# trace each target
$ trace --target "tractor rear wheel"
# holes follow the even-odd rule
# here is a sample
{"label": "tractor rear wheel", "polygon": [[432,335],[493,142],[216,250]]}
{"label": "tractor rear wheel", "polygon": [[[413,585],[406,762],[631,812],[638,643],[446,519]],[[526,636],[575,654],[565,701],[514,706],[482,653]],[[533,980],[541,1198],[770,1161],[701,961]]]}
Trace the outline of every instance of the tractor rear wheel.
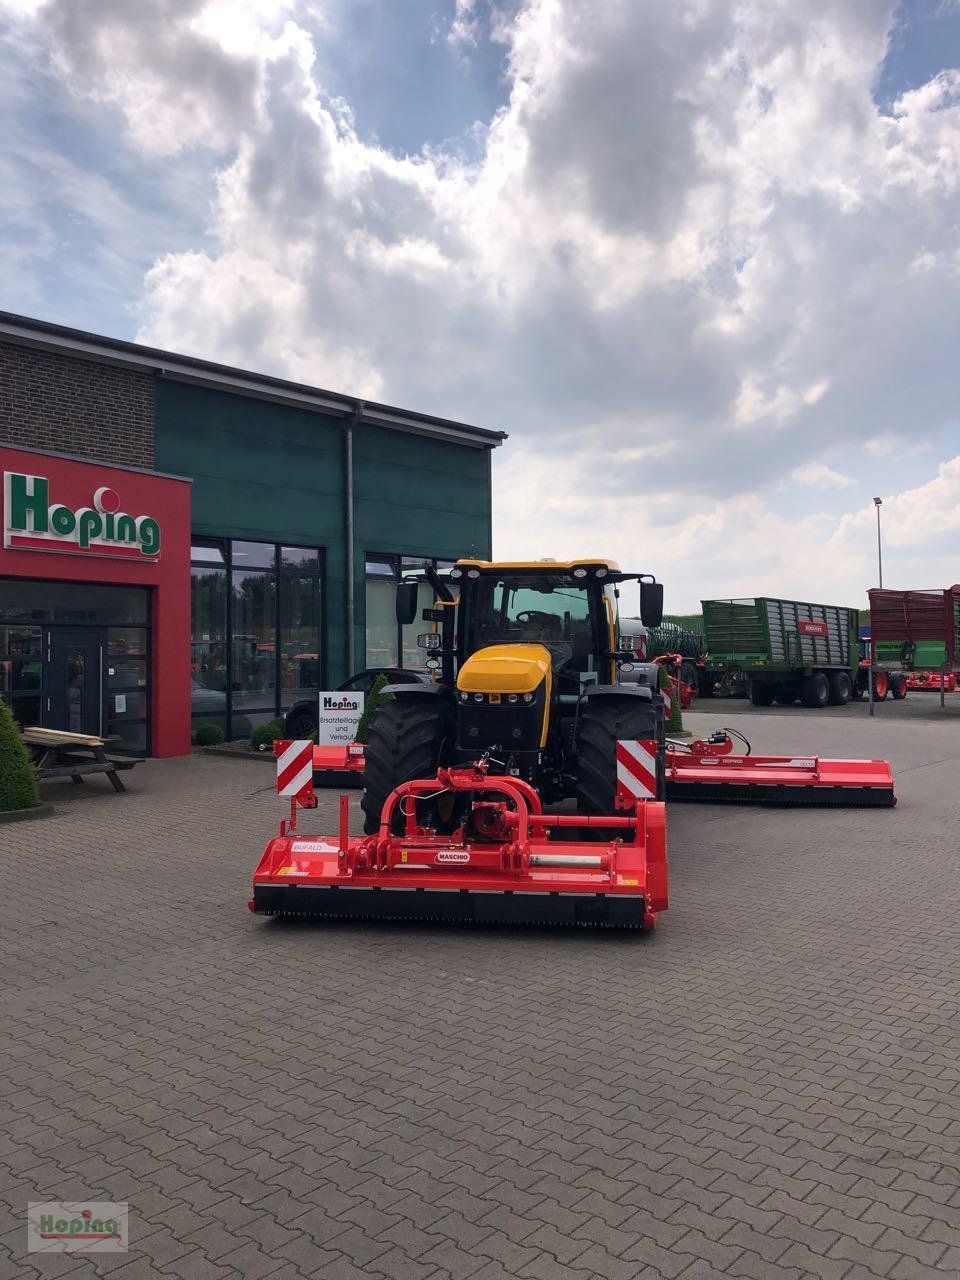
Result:
{"label": "tractor rear wheel", "polygon": [[887,671],[875,671],[873,681],[873,689],[874,701],[881,701],[886,700],[889,689],[889,680]]}
{"label": "tractor rear wheel", "polygon": [[907,679],[905,674],[901,672],[896,672],[891,674],[889,684],[891,697],[895,700],[901,700],[906,696],[907,690]]}
{"label": "tractor rear wheel", "polygon": [[[577,808],[579,813],[590,815],[613,815],[616,811],[617,776],[616,745],[619,740],[652,740],[658,744],[655,766],[656,798],[662,800],[664,796],[664,771],[663,748],[664,726],[662,704],[655,693],[653,701],[611,695],[591,698],[585,701],[580,717],[577,744]],[[588,828],[585,833],[596,836],[598,829]],[[605,833],[600,829],[601,839]]]}
{"label": "tractor rear wheel", "polygon": [[[379,828],[382,808],[390,792],[404,782],[435,776],[446,745],[452,743],[454,735],[454,717],[452,708],[440,697],[419,694],[413,697],[396,696],[379,708],[371,724],[364,753],[364,775],[365,787],[361,803],[364,814],[364,832],[373,835]],[[398,808],[395,814],[394,828],[402,830],[403,820]]]}
{"label": "tractor rear wheel", "polygon": [[750,702],[753,706],[768,707],[772,705],[774,699],[775,687],[767,683],[751,679],[747,684],[747,691]]}
{"label": "tractor rear wheel", "polygon": [[849,702],[852,695],[852,683],[849,676],[845,671],[831,673],[829,680],[830,692],[829,699],[830,705],[845,705]]}
{"label": "tractor rear wheel", "polygon": [[816,671],[804,679],[802,689],[802,699],[805,706],[811,708],[821,708],[828,704],[830,696],[830,683],[824,672]]}

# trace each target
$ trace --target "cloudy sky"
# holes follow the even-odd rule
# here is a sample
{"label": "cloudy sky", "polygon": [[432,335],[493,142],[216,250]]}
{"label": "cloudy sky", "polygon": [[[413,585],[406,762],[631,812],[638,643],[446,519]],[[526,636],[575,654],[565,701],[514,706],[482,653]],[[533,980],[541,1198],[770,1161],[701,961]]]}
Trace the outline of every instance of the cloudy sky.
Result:
{"label": "cloudy sky", "polygon": [[861,604],[877,577],[873,495],[883,496],[885,586],[943,586],[960,577],[960,0],[428,0],[0,0],[1,307],[509,431],[494,460],[497,555],[611,554],[666,581],[668,609],[694,608],[701,596],[770,593]]}

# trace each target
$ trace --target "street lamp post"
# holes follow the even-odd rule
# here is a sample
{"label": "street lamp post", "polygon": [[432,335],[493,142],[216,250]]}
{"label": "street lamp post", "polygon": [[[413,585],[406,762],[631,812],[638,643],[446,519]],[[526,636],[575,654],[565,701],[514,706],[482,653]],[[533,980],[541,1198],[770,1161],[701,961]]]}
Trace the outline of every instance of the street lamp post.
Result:
{"label": "street lamp post", "polygon": [[[875,700],[874,687],[874,665],[876,653],[872,637],[871,638],[870,664],[868,672],[869,714],[873,717]],[[883,500],[879,497],[874,497],[877,519],[877,539],[879,588],[882,589],[882,555],[880,510]]]}

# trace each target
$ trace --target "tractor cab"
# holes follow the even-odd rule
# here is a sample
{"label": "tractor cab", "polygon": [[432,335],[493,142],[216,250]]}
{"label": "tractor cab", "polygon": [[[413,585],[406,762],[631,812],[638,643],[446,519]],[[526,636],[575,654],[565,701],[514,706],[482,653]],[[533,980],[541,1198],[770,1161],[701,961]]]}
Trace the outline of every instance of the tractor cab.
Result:
{"label": "tractor cab", "polygon": [[[444,750],[451,763],[469,763],[485,755],[494,770],[519,776],[541,788],[546,797],[560,797],[576,789],[578,730],[586,699],[620,687],[620,667],[635,660],[633,652],[621,648],[618,615],[619,584],[630,579],[640,581],[641,608],[648,625],[655,625],[662,613],[662,586],[646,575],[624,574],[612,560],[512,562],[457,561],[446,580],[427,572],[437,598],[434,606],[421,614],[434,628],[418,638],[441,691],[447,691],[452,702]],[[404,625],[414,621],[418,584],[413,580],[399,585],[397,617]],[[653,693],[656,687],[656,671],[638,672]]]}

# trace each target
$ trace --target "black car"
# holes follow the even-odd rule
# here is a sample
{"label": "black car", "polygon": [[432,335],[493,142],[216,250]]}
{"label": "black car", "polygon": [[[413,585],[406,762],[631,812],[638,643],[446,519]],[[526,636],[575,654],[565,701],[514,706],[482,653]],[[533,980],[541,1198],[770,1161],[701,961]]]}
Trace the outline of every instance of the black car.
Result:
{"label": "black car", "polygon": [[[396,668],[372,667],[355,674],[339,685],[336,691],[370,693],[375,682],[382,674],[390,684],[430,683],[430,673],[420,670],[405,670]],[[286,712],[284,717],[285,735],[292,740],[303,740],[318,729],[318,701],[315,695],[311,698],[296,701]]]}

